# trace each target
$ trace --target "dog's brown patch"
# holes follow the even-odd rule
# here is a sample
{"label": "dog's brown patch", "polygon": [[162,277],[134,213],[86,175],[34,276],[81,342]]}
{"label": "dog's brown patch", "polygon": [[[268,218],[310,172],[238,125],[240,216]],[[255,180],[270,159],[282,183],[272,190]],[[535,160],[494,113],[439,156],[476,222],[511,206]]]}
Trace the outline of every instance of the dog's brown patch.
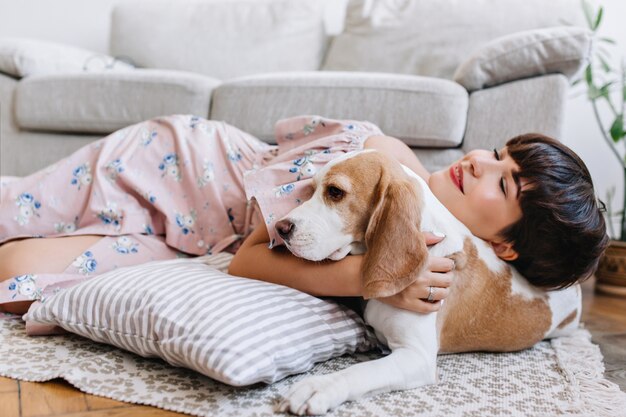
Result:
{"label": "dog's brown patch", "polygon": [[563,320],[561,322],[557,327],[558,329],[562,329],[572,322],[574,321],[577,316],[578,310],[576,309],[573,311]]}
{"label": "dog's brown patch", "polygon": [[467,262],[463,269],[457,269],[455,281],[438,317],[438,323],[440,343],[440,352],[445,353],[476,351],[515,351],[531,347],[545,336],[551,325],[551,312],[545,297],[530,299],[511,293],[512,272],[508,267],[501,273],[495,273],[488,268],[484,261],[479,258],[476,248],[469,237],[464,241],[464,252],[467,258]]}

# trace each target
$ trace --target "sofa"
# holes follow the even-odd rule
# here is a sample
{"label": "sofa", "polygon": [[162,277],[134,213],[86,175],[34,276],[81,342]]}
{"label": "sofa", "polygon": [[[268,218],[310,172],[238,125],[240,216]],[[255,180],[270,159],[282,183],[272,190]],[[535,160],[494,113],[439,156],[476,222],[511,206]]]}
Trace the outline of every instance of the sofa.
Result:
{"label": "sofa", "polygon": [[115,4],[111,15],[110,48],[107,55],[44,40],[0,38],[0,175],[22,176],[33,172],[122,127],[161,115],[187,113],[225,121],[271,143],[276,120],[300,114],[317,114],[338,119],[368,120],[409,145],[429,170],[439,169],[472,149],[501,147],[508,138],[527,132],[538,132],[560,138],[568,87],[585,66],[593,43],[590,32],[582,27],[583,17],[578,0],[480,0],[463,2],[455,0],[350,0],[345,1],[271,0],[190,0],[186,2],[130,0]]}

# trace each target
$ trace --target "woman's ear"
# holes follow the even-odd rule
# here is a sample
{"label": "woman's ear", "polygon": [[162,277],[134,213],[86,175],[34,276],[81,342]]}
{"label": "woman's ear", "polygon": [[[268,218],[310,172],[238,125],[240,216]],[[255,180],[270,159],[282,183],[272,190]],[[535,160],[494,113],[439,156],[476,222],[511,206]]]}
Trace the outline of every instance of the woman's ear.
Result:
{"label": "woman's ear", "polygon": [[507,242],[498,242],[492,241],[490,243],[496,254],[500,258],[506,261],[512,261],[517,259],[519,255],[513,248],[513,243]]}
{"label": "woman's ear", "polygon": [[415,281],[426,267],[428,258],[428,252],[424,237],[420,231],[422,200],[419,191],[419,186],[408,180],[389,180],[388,174],[384,174],[379,183],[376,197],[374,201],[376,205],[371,216],[365,235],[367,249],[364,260],[362,273],[363,285],[363,295],[365,299],[391,296],[401,291]]}

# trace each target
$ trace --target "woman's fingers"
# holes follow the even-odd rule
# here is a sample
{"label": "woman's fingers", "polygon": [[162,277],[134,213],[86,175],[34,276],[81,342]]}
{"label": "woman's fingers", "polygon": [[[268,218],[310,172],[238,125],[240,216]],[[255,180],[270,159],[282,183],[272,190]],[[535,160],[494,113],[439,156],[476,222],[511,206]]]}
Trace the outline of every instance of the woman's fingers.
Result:
{"label": "woman's fingers", "polygon": [[453,274],[449,273],[429,273],[425,278],[424,282],[427,288],[429,286],[447,288],[452,284]]}
{"label": "woman's fingers", "polygon": [[421,299],[428,301],[429,299],[433,301],[439,301],[445,299],[449,294],[449,289],[444,287],[430,286],[423,291],[423,296],[420,296]]}
{"label": "woman's fingers", "polygon": [[425,237],[425,241],[427,246],[431,246],[436,244],[443,240],[445,237],[445,235],[441,233],[437,232],[423,232],[423,236]]}
{"label": "woman's fingers", "polygon": [[413,298],[405,296],[401,294],[396,294],[396,295],[379,299],[379,300],[392,306],[396,308],[406,309],[410,311],[424,314],[434,312],[439,310],[441,306],[441,301],[436,301],[432,303],[427,301],[420,300],[419,298]]}
{"label": "woman's fingers", "polygon": [[441,257],[429,256],[429,264],[428,269],[432,272],[441,272],[443,273],[452,271],[455,267],[455,261],[449,258]]}

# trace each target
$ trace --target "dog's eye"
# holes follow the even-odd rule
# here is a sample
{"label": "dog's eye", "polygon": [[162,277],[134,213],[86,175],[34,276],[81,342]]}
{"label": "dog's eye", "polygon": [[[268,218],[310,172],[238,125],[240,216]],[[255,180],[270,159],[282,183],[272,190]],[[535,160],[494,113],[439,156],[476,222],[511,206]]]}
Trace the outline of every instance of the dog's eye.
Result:
{"label": "dog's eye", "polygon": [[344,196],[344,192],[340,189],[334,186],[329,186],[327,189],[327,193],[330,198],[334,200],[339,200]]}

